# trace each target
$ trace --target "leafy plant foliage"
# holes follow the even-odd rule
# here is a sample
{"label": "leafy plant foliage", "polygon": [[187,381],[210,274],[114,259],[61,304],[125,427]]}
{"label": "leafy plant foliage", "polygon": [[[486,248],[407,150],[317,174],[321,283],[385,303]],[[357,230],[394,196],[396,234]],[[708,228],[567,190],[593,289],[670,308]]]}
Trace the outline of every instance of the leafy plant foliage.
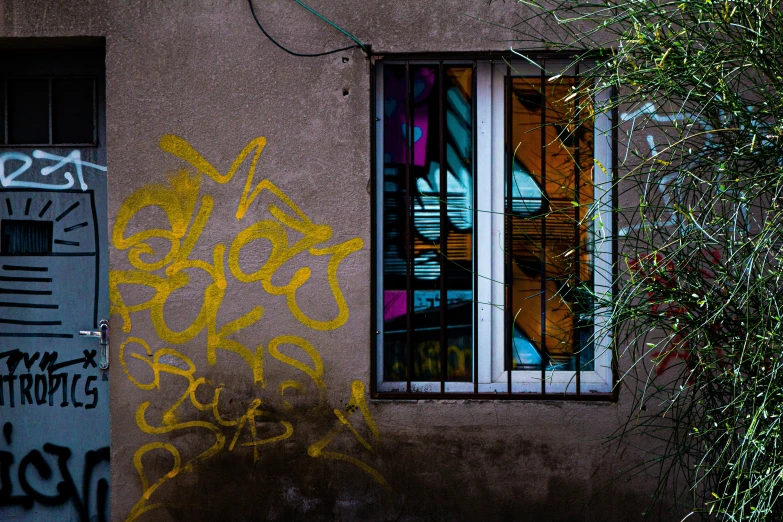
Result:
{"label": "leafy plant foliage", "polygon": [[[589,118],[593,111],[613,111],[617,116],[617,182],[620,211],[619,285],[612,301],[602,303],[612,312],[623,386],[633,391],[634,413],[617,436],[641,432],[659,452],[648,463],[660,470],[656,500],[664,500],[670,491],[688,491],[676,499],[687,506],[689,517],[730,521],[783,520],[783,442],[780,437],[783,396],[783,103],[783,20],[780,1],[746,0],[728,1],[708,0],[658,1],[650,0],[562,0],[555,4],[526,4],[515,47],[541,44],[595,64],[585,78],[586,86],[596,94],[608,88],[615,94],[608,103],[594,106],[583,97],[577,117]],[[530,38],[541,25],[536,18],[544,18],[556,34]]]}

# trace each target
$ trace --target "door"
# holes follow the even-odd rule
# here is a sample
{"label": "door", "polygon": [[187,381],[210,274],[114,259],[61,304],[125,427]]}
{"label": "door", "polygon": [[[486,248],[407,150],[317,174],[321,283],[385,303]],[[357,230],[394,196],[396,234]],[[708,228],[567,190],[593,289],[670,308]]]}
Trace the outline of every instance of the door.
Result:
{"label": "door", "polygon": [[103,50],[43,51],[15,51],[0,52],[0,122],[0,289],[0,520],[85,521],[108,519],[109,471],[109,388],[107,327],[101,337],[101,321],[108,318],[108,269]]}

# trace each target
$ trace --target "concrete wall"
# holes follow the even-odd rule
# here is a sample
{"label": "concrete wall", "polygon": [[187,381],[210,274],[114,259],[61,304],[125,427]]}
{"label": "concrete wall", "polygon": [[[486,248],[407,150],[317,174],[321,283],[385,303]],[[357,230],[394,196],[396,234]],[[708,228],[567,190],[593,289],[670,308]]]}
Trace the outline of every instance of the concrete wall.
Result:
{"label": "concrete wall", "polygon": [[[259,32],[244,0],[89,1],[1,0],[0,37],[102,36],[106,38],[107,108],[111,280],[116,290],[112,319],[111,416],[111,512],[113,520],[439,520],[624,521],[641,519],[653,478],[648,473],[617,477],[643,461],[644,453],[602,442],[628,417],[628,401],[622,389],[617,403],[462,401],[370,401],[370,361],[370,62],[359,49],[319,58],[294,58],[281,51]],[[509,33],[473,18],[513,24],[526,12],[517,3],[468,0],[358,2],[313,0],[309,3],[379,52],[506,50]],[[351,44],[343,36],[289,0],[259,0],[256,11],[274,37],[297,51],[316,52]],[[294,295],[286,285],[308,267],[312,276]],[[311,239],[316,250],[296,252],[295,246]],[[250,243],[235,257],[240,245],[254,236],[270,239]],[[297,218],[281,224],[279,211]],[[340,268],[330,278],[329,262]],[[234,175],[230,167],[245,158]]]}

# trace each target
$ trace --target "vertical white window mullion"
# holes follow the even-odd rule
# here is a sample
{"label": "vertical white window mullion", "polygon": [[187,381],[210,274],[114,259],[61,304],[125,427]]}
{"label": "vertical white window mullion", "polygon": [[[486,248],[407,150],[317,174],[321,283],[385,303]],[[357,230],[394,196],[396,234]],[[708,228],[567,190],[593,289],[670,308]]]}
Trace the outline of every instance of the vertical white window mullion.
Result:
{"label": "vertical white window mullion", "polygon": [[491,382],[493,323],[492,254],[488,246],[493,237],[492,193],[490,180],[492,179],[492,143],[493,139],[492,116],[492,64],[488,62],[477,62],[477,90],[475,98],[477,102],[477,140],[476,161],[477,191],[476,195],[477,223],[475,242],[477,279],[476,298],[478,302],[477,332],[478,342],[476,349],[478,356],[477,378],[479,383]]}
{"label": "vertical white window mullion", "polygon": [[[610,302],[612,295],[612,238],[613,234],[612,183],[613,185],[611,150],[611,115],[604,111],[596,112],[594,132],[595,163],[595,189],[594,198],[596,202],[599,218],[594,221],[594,290],[601,300]],[[613,386],[611,364],[612,358],[611,335],[608,330],[610,310],[602,309],[595,314],[595,371],[603,382],[597,391],[609,392]],[[607,102],[610,93],[608,89],[599,93],[596,97],[596,105],[601,106]]]}
{"label": "vertical white window mullion", "polygon": [[492,155],[491,197],[492,235],[487,248],[492,257],[491,293],[492,313],[492,326],[494,334],[492,338],[492,359],[491,382],[497,381],[504,373],[505,344],[506,340],[505,331],[505,247],[504,238],[505,222],[504,218],[505,208],[504,199],[505,183],[505,73],[506,63],[492,65],[492,141],[491,145]]}

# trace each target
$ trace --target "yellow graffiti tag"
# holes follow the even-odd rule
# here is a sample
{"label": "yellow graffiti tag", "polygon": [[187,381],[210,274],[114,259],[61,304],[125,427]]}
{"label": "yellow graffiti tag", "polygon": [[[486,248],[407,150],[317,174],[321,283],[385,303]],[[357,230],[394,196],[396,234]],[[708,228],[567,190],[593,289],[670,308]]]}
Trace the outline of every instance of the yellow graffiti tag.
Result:
{"label": "yellow graffiti tag", "polygon": [[[191,340],[206,328],[208,332],[207,355],[209,364],[215,364],[217,349],[233,351],[242,357],[252,369],[255,380],[263,384],[263,362],[259,352],[227,337],[257,322],[264,314],[260,305],[233,322],[218,328],[217,317],[226,291],[225,262],[225,246],[219,243],[213,247],[212,263],[189,258],[211,216],[214,205],[213,197],[206,195],[198,199],[202,177],[183,170],[169,177],[169,185],[153,184],[134,192],[119,208],[111,241],[117,250],[128,250],[128,261],[135,270],[113,270],[110,274],[110,292],[111,312],[122,316],[124,332],[132,330],[131,313],[148,310],[157,335],[166,343],[182,344]],[[271,295],[285,295],[288,307],[296,319],[306,326],[318,330],[333,330],[346,323],[349,313],[337,276],[339,266],[348,255],[362,248],[363,242],[359,237],[331,246],[321,246],[333,236],[332,227],[313,223],[287,196],[268,180],[261,181],[251,190],[258,158],[266,141],[262,138],[253,139],[241,152],[227,173],[223,176],[185,141],[169,134],[161,139],[160,148],[180,157],[218,183],[228,183],[247,156],[255,150],[236,218],[243,218],[248,205],[263,191],[267,191],[278,199],[290,212],[273,203],[269,204],[269,212],[277,221],[265,220],[254,223],[240,232],[233,240],[228,255],[229,268],[236,279],[246,283],[259,282],[264,290]],[[328,320],[316,320],[303,311],[297,300],[297,291],[310,279],[312,272],[309,267],[299,267],[287,283],[280,285],[272,282],[276,273],[295,256],[305,251],[314,256],[328,256],[327,279],[337,310],[336,316]],[[213,282],[203,290],[201,309],[191,324],[180,331],[172,330],[166,323],[164,310],[171,294],[190,285],[189,268],[205,271]],[[272,246],[271,254],[260,269],[247,274],[239,262],[241,250],[257,240],[269,241]],[[158,207],[166,216],[169,228],[154,228],[127,235],[126,231],[134,217],[147,207]],[[122,287],[131,286],[152,288],[155,294],[141,303],[125,303]],[[156,252],[151,239],[166,240],[168,251]],[[302,238],[289,245],[288,229]],[[151,273],[166,267],[163,274]]]}
{"label": "yellow graffiti tag", "polygon": [[[136,423],[145,434],[158,435],[181,431],[206,430],[214,440],[213,444],[196,456],[183,464],[178,450],[173,445],[164,443],[150,443],[139,448],[134,455],[134,465],[141,479],[143,492],[142,497],[130,512],[129,520],[134,520],[143,513],[160,506],[160,504],[146,505],[152,493],[165,482],[175,477],[181,472],[192,471],[197,463],[213,456],[224,449],[227,439],[222,428],[234,428],[234,433],[228,446],[228,452],[233,450],[245,426],[250,434],[250,441],[240,444],[253,448],[254,462],[259,460],[258,447],[283,440],[293,435],[293,424],[284,420],[279,421],[285,432],[281,434],[266,438],[257,438],[256,418],[272,416],[270,412],[260,409],[261,399],[254,399],[243,414],[233,419],[225,419],[218,410],[222,387],[215,387],[211,402],[204,404],[197,399],[196,394],[199,387],[208,384],[204,378],[195,378],[196,367],[190,358],[171,348],[160,348],[153,353],[147,342],[140,338],[130,337],[120,346],[119,353],[120,362],[124,372],[130,381],[141,390],[161,390],[161,373],[183,377],[183,392],[161,415],[160,426],[148,423],[147,414],[151,404],[148,400],[140,404],[136,412]],[[151,485],[144,471],[142,459],[148,452],[165,448],[174,457],[174,464],[171,470]],[[129,357],[142,362],[151,370],[151,379],[146,381],[133,374],[128,367],[128,345],[137,345],[144,349],[143,353],[132,352]],[[179,409],[188,401],[198,411],[211,413],[213,419],[180,422]]]}
{"label": "yellow graffiti tag", "polygon": [[356,411],[360,411],[374,441],[379,442],[381,438],[377,425],[371,415],[365,399],[365,387],[361,381],[353,381],[352,386],[352,392],[351,399],[346,407],[347,415],[335,408],[334,413],[341,424],[331,429],[321,440],[308,447],[308,454],[312,457],[343,461],[356,466],[369,475],[379,484],[388,490],[392,489],[383,476],[376,470],[361,460],[342,453],[331,451],[325,451],[325,449],[343,429],[347,428],[360,444],[371,453],[375,449],[365,438],[360,435],[349,419]]}
{"label": "yellow graffiti tag", "polygon": [[[184,473],[193,472],[200,463],[224,451],[252,447],[253,461],[258,462],[263,449],[294,436],[294,421],[303,417],[286,398],[307,395],[310,381],[318,392],[318,401],[305,415],[327,416],[333,427],[321,440],[307,446],[310,457],[351,463],[386,488],[390,487],[382,475],[363,460],[326,448],[342,433],[349,433],[360,447],[372,453],[381,437],[364,398],[364,384],[355,380],[346,411],[326,409],[327,398],[323,358],[311,343],[298,335],[278,335],[265,345],[236,340],[240,334],[246,339],[256,337],[245,330],[261,322],[266,309],[255,302],[249,310],[227,319],[224,308],[230,283],[240,282],[264,291],[255,295],[281,296],[294,319],[311,330],[334,330],[344,325],[349,317],[348,306],[338,279],[339,267],[348,256],[364,247],[359,237],[335,243],[331,226],[315,222],[269,179],[256,180],[257,165],[267,142],[262,136],[249,141],[223,174],[183,138],[166,134],[159,142],[160,149],[185,162],[186,167],[168,175],[166,182],[147,185],[134,192],[120,205],[110,239],[115,250],[127,253],[129,269],[110,271],[109,292],[111,312],[121,318],[123,332],[131,334],[137,314],[147,315],[154,330],[156,350],[141,337],[128,337],[119,348],[120,365],[129,381],[142,392],[153,393],[159,402],[142,401],[135,410],[136,424],[145,435],[175,440],[182,435],[202,434],[201,443],[189,446],[187,453],[170,442],[156,441],[141,445],[132,458],[141,482],[142,494],[127,516],[132,521],[166,504],[152,499],[162,485]],[[270,398],[251,397],[229,416],[224,384],[217,385],[198,375],[196,364],[177,347],[195,342],[204,343],[208,365],[217,365],[219,353],[232,352],[247,364],[254,391],[266,389],[265,360],[279,362],[302,375],[287,379],[272,388],[277,391]],[[244,228],[224,242],[207,243],[210,235],[205,233],[215,210],[215,196],[206,192],[210,184],[230,185],[243,165],[247,165],[247,173],[234,215]],[[324,270],[334,310],[324,319],[322,305],[314,315],[296,296],[313,277],[314,267],[301,264],[305,254],[316,257]],[[184,298],[198,312],[187,325],[166,312],[180,308]],[[171,463],[160,476],[149,471],[151,453],[170,455]],[[251,204],[264,199],[269,217],[245,224]],[[260,250],[269,253],[251,268],[239,261]],[[282,402],[282,413],[269,409],[274,401]],[[360,410],[365,428],[351,418]],[[196,259],[193,252],[206,252],[207,259]]]}
{"label": "yellow graffiti tag", "polygon": [[[236,213],[236,219],[241,220],[254,200],[265,190],[277,197],[292,213],[285,212],[279,205],[269,204],[269,211],[280,223],[266,220],[255,223],[240,233],[233,241],[229,255],[229,265],[235,277],[242,282],[260,282],[265,291],[273,295],[286,295],[288,305],[292,313],[303,324],[316,330],[332,330],[344,325],[348,317],[348,309],[337,279],[337,270],[340,264],[347,256],[363,247],[362,238],[355,238],[334,246],[317,248],[316,245],[326,242],[333,236],[331,226],[314,224],[301,209],[269,180],[262,180],[253,187],[258,159],[266,143],[263,137],[256,138],[247,144],[234,161],[226,174],[222,174],[187,142],[181,138],[173,135],[166,135],[161,138],[159,145],[161,149],[183,159],[199,171],[219,183],[224,184],[232,180],[239,168],[250,154],[254,153],[249,167],[248,174]],[[308,267],[299,268],[286,285],[279,286],[272,283],[273,276],[282,266],[297,254],[305,250],[313,256],[330,256],[327,270],[328,282],[338,309],[336,318],[326,321],[319,321],[311,318],[301,310],[296,299],[296,292],[312,275]],[[267,239],[272,245],[272,251],[263,268],[247,275],[239,265],[240,250],[257,239]],[[287,228],[304,237],[289,247]]]}
{"label": "yellow graffiti tag", "polygon": [[249,172],[236,213],[236,218],[241,220],[250,205],[264,188],[264,180],[251,190],[259,157],[267,141],[264,137],[258,137],[248,143],[238,155],[224,176],[197,152],[186,140],[174,135],[164,135],[159,142],[159,146],[162,150],[185,160],[198,170],[220,184],[225,184],[231,181],[239,168],[250,154],[255,152],[249,168]]}
{"label": "yellow graffiti tag", "polygon": [[[276,359],[301,371],[310,377],[318,389],[320,397],[323,401],[326,387],[323,378],[323,363],[320,356],[310,343],[298,337],[289,335],[277,337],[270,342],[268,348],[270,355]],[[296,359],[282,353],[278,347],[285,344],[297,346],[300,348],[309,356],[313,363],[312,368]],[[289,386],[292,381],[287,381]]]}
{"label": "yellow graffiti tag", "polygon": [[[134,455],[133,460],[134,465],[140,477],[143,493],[142,497],[132,509],[130,514],[126,520],[130,522],[136,520],[143,514],[157,508],[163,507],[163,503],[151,504],[146,504],[153,492],[161,486],[164,482],[177,476],[181,469],[181,458],[178,449],[171,444],[159,442],[154,442],[141,446]],[[144,470],[142,459],[145,454],[157,450],[163,450],[167,451],[173,456],[173,462],[172,469],[151,485],[147,476]]]}

